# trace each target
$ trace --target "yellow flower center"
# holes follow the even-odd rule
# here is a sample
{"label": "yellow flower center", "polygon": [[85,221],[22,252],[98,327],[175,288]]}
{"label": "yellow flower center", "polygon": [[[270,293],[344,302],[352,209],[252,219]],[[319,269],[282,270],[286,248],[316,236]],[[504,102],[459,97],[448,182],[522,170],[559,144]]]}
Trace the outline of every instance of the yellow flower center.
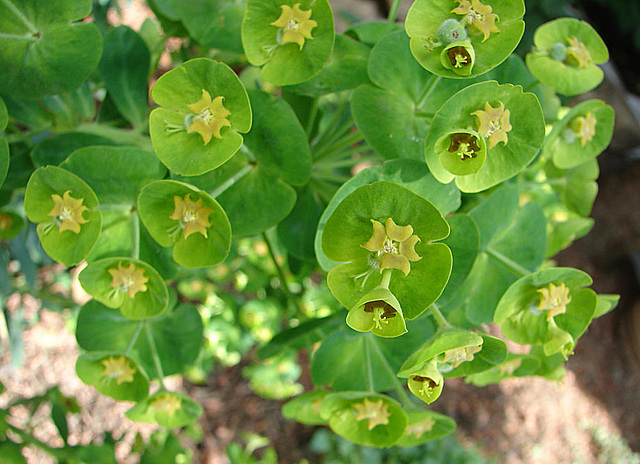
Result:
{"label": "yellow flower center", "polygon": [[111,286],[122,293],[127,293],[130,298],[134,298],[136,293],[141,292],[145,292],[147,289],[146,283],[149,279],[144,274],[144,268],[136,268],[135,264],[131,263],[126,268],[122,266],[122,263],[118,263],[117,268],[107,270],[112,275],[112,281]]}
{"label": "yellow flower center", "polygon": [[70,195],[70,191],[66,191],[61,198],[59,194],[52,194],[51,196],[54,202],[54,208],[47,214],[53,217],[54,223],[59,227],[59,231],[62,232],[69,230],[77,234],[81,231],[81,225],[89,221],[83,217],[83,213],[89,209],[82,204],[84,199],[80,198],[76,199]]}
{"label": "yellow flower center", "polygon": [[536,290],[541,294],[541,299],[538,308],[539,311],[547,311],[547,320],[552,319],[555,315],[566,313],[566,305],[570,303],[571,299],[569,295],[569,289],[562,282],[558,287],[552,283],[547,287]]}
{"label": "yellow flower center", "polygon": [[432,395],[434,391],[435,387],[437,387],[438,383],[432,379],[428,377],[420,376],[415,376],[411,379],[416,382],[421,383],[421,387],[418,391],[419,394],[428,397]]}
{"label": "yellow flower center", "polygon": [[585,68],[591,63],[592,59],[589,51],[584,44],[585,43],[580,42],[575,36],[567,39],[569,46],[567,48],[567,59],[565,60],[565,64],[576,65],[580,68]]}
{"label": "yellow flower center", "polygon": [[596,133],[596,128],[597,120],[593,113],[589,112],[584,116],[579,116],[573,120],[571,126],[573,127],[575,136],[580,138],[581,147],[585,145],[592,140]]}
{"label": "yellow flower center", "polygon": [[[441,363],[446,363],[450,364],[451,370],[457,367],[464,362],[471,361],[474,359],[474,354],[482,350],[479,344],[478,346],[467,346],[445,351],[440,359],[437,361]],[[439,371],[443,372],[442,367]]]}
{"label": "yellow flower center", "polygon": [[231,126],[231,122],[227,119],[231,113],[223,105],[224,97],[218,96],[212,100],[210,93],[203,89],[201,98],[198,102],[188,105],[188,109],[196,115],[190,119],[191,123],[186,130],[189,132],[197,132],[202,138],[206,146],[213,138],[222,139],[221,128]]}
{"label": "yellow flower center", "polygon": [[310,19],[312,12],[311,10],[304,11],[300,9],[300,3],[296,3],[293,8],[288,5],[281,5],[281,16],[276,20],[270,24],[281,29],[278,32],[278,42],[282,44],[289,43],[295,43],[299,45],[301,51],[305,43],[305,39],[313,39],[311,32],[313,28],[317,27],[317,22]]}
{"label": "yellow flower center", "polygon": [[117,357],[111,356],[109,358],[102,361],[101,363],[104,367],[103,375],[108,381],[115,380],[118,385],[124,382],[133,382],[134,379],[133,374],[135,374],[136,370],[125,357],[121,356]]}
{"label": "yellow flower center", "polygon": [[356,418],[357,422],[364,420],[368,420],[368,430],[371,430],[378,425],[385,425],[389,423],[389,419],[390,414],[388,411],[388,404],[381,399],[374,401],[367,398],[363,402],[354,404],[353,406],[357,413]]}
{"label": "yellow flower center", "polygon": [[180,409],[181,405],[181,398],[174,395],[167,393],[165,393],[160,395],[155,399],[151,402],[151,406],[155,409],[156,412],[164,412],[169,416],[173,416],[176,410]]}
{"label": "yellow flower center", "polygon": [[435,420],[431,417],[429,417],[423,421],[422,421],[407,425],[405,431],[405,435],[409,436],[412,435],[416,438],[420,438],[425,432],[430,432],[435,424]]}
{"label": "yellow flower center", "polygon": [[492,148],[500,142],[502,142],[506,145],[508,141],[507,133],[511,131],[512,127],[509,120],[510,116],[510,112],[501,101],[498,107],[493,108],[489,102],[485,102],[484,110],[478,110],[471,114],[478,117],[478,128],[477,132],[482,136],[488,139],[488,148]]}
{"label": "yellow flower center", "polygon": [[392,218],[388,218],[384,224],[372,219],[373,231],[371,238],[362,246],[369,251],[375,253],[375,257],[379,263],[379,267],[380,272],[385,269],[397,269],[402,271],[406,276],[410,271],[410,261],[414,262],[422,259],[416,252],[414,247],[420,240],[418,236],[413,234],[413,229],[411,225],[403,226],[398,226]]}
{"label": "yellow flower center", "polygon": [[213,211],[212,207],[203,206],[203,199],[199,198],[195,201],[191,200],[189,193],[182,198],[178,196],[174,196],[174,202],[175,206],[174,211],[170,217],[172,219],[178,221],[179,230],[182,230],[185,238],[194,233],[200,233],[207,239],[207,229],[212,225],[208,218]]}
{"label": "yellow flower center", "polygon": [[456,0],[460,5],[451,11],[460,15],[464,15],[464,17],[461,21],[461,24],[470,24],[483,34],[483,42],[490,37],[491,32],[499,32],[496,22],[500,18],[494,13],[492,13],[492,7],[489,5],[485,5],[478,0]]}

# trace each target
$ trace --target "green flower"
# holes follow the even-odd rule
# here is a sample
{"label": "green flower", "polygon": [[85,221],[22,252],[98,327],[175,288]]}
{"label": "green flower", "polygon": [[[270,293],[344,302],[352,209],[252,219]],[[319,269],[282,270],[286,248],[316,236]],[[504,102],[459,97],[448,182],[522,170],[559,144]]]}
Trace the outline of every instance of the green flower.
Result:
{"label": "green flower", "polygon": [[111,355],[109,358],[103,360],[101,363],[104,367],[103,376],[107,381],[115,380],[117,384],[132,382],[134,381],[134,374],[136,373],[137,369],[131,365],[130,361],[123,356],[116,357]]}
{"label": "green flower", "polygon": [[386,288],[379,286],[361,298],[358,302],[349,312],[346,319],[347,324],[353,329],[362,332],[371,332],[376,335],[384,337],[394,337],[407,333],[406,324],[400,304],[395,296]]}
{"label": "green flower", "polygon": [[469,23],[484,35],[483,42],[487,40],[492,32],[499,32],[499,30],[495,23],[499,20],[498,15],[492,12],[492,7],[489,5],[484,5],[478,0],[456,0],[460,5],[451,12],[461,15],[465,15],[462,21],[464,23]]}
{"label": "green flower", "polygon": [[388,410],[389,405],[381,399],[376,401],[365,398],[363,402],[353,404],[353,407],[356,411],[356,421],[360,421],[367,420],[368,422],[367,426],[369,431],[380,425],[388,425],[390,414]]}
{"label": "green flower", "polygon": [[89,209],[82,204],[83,198],[73,198],[67,190],[61,198],[59,194],[52,194],[51,197],[55,203],[53,209],[49,212],[49,216],[52,216],[55,224],[59,227],[60,232],[68,230],[76,234],[80,233],[81,225],[89,221],[83,217],[83,213]]}
{"label": "green flower", "polygon": [[409,375],[408,386],[410,391],[421,400],[429,404],[437,400],[441,393],[444,385],[444,378],[438,369],[436,358],[426,363],[419,369],[413,372]]}
{"label": "green flower", "polygon": [[371,219],[373,226],[373,232],[371,238],[362,246],[367,250],[375,253],[375,257],[379,263],[379,269],[381,273],[385,269],[399,269],[407,276],[411,270],[410,263],[422,259],[416,252],[414,247],[420,240],[418,236],[413,234],[413,227],[410,225],[402,226],[398,226],[391,217],[385,221],[385,225],[375,220]]}
{"label": "green flower", "polygon": [[473,113],[478,119],[478,133],[482,136],[488,139],[488,148],[492,148],[502,141],[506,145],[508,141],[507,133],[511,131],[512,127],[509,121],[510,111],[506,109],[504,103],[500,102],[498,107],[493,108],[489,102],[485,102],[484,110],[478,110]]}
{"label": "green flower", "polygon": [[188,109],[196,114],[190,119],[191,123],[187,128],[187,132],[197,132],[202,138],[206,146],[211,140],[212,136],[221,140],[222,136],[220,132],[222,128],[232,126],[227,118],[231,114],[223,105],[224,97],[218,96],[212,100],[209,92],[203,89],[201,98],[198,102],[187,105]]}

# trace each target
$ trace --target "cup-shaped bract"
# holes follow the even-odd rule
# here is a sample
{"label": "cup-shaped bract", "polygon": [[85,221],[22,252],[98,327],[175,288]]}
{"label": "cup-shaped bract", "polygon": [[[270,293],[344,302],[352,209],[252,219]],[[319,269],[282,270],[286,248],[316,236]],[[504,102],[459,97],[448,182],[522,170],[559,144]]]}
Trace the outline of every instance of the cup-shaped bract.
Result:
{"label": "cup-shaped bract", "polygon": [[231,242],[231,226],[223,208],[205,192],[185,183],[168,180],[160,180],[148,184],[141,190],[138,200],[138,210],[143,223],[153,238],[163,247],[173,246],[173,257],[177,264],[190,268],[195,268],[216,265],[225,259],[229,251]]}
{"label": "cup-shaped bract", "polygon": [[248,0],[241,31],[242,41],[247,59],[252,65],[262,67],[262,77],[267,81],[278,86],[299,84],[310,79],[319,72],[331,56],[334,42],[334,21],[330,3],[326,0]]}
{"label": "cup-shaped bract", "polygon": [[320,406],[320,415],[328,419],[330,428],[339,435],[355,443],[366,446],[383,447],[390,447],[403,435],[407,422],[407,416],[398,402],[385,395],[365,392],[340,392],[326,396]]}
{"label": "cup-shaped bract", "polygon": [[406,325],[400,304],[396,298],[387,288],[382,287],[378,287],[363,296],[349,312],[346,319],[347,324],[355,330],[362,332],[371,332],[376,335],[383,337],[395,337],[403,334],[407,332]]}
{"label": "cup-shaped bract", "polygon": [[599,85],[604,76],[602,71],[597,65],[607,62],[609,58],[608,50],[604,42],[595,30],[586,22],[573,18],[561,18],[546,23],[539,27],[534,34],[534,50],[526,56],[526,64],[530,71],[537,79],[553,88],[558,93],[569,96],[585,93]]}
{"label": "cup-shaped bract", "polygon": [[610,143],[613,133],[615,113],[612,107],[599,100],[588,100],[577,105],[568,112],[553,128],[545,140],[543,149],[545,154],[551,158],[555,166],[563,170],[571,169],[597,157]]}
{"label": "cup-shaped bract", "polygon": [[84,290],[98,301],[108,307],[113,308],[119,308],[122,314],[129,319],[144,319],[156,316],[164,312],[169,302],[168,291],[165,281],[153,267],[143,261],[126,258],[105,258],[91,263],[79,274],[79,280]]}
{"label": "cup-shaped bract", "polygon": [[416,446],[431,441],[441,438],[453,432],[456,427],[455,421],[450,417],[431,411],[423,409],[416,409],[414,410],[405,410],[408,417],[408,422],[403,436],[395,444],[395,446],[406,447]]}
{"label": "cup-shaped bract", "polygon": [[594,291],[585,287],[593,282],[585,272],[570,268],[551,268],[541,270],[521,278],[509,287],[501,299],[495,311],[494,322],[500,325],[503,336],[520,344],[542,345],[547,356],[560,352],[565,358],[572,352],[578,338],[586,329],[594,316],[597,304],[597,297]]}
{"label": "cup-shaped bract", "polygon": [[179,393],[161,390],[138,403],[126,412],[126,416],[133,421],[150,423],[155,422],[162,427],[171,428],[183,427],[193,423],[199,419],[203,412],[202,406],[187,396]]}
{"label": "cup-shaped bract", "polygon": [[484,73],[499,65],[511,54],[518,44],[524,31],[523,17],[525,10],[523,0],[416,0],[409,10],[405,24],[407,35],[411,38],[410,45],[413,55],[423,67],[434,74],[449,78],[462,78],[473,77]]}
{"label": "cup-shaped bract", "polygon": [[[478,192],[494,186],[515,175],[532,161],[542,146],[545,135],[544,119],[539,101],[534,94],[523,92],[522,87],[509,84],[499,84],[495,81],[487,81],[471,85],[456,93],[435,114],[425,141],[425,157],[430,170],[436,179],[443,183],[448,183],[455,178],[456,184],[462,192]],[[478,142],[477,135],[485,139]],[[447,149],[447,136],[449,145]]]}
{"label": "cup-shaped bract", "polygon": [[413,319],[420,315],[442,292],[451,272],[452,260],[450,249],[444,243],[433,243],[448,237],[449,226],[440,213],[429,201],[405,188],[391,182],[379,181],[358,188],[343,199],[326,222],[322,236],[322,250],[329,259],[342,264],[334,267],[328,275],[328,285],[333,295],[349,310],[357,307],[364,296],[381,285],[397,298],[405,318]]}
{"label": "cup-shaped bract", "polygon": [[75,366],[77,375],[85,384],[94,386],[101,393],[121,401],[140,401],[148,395],[149,387],[149,380],[146,374],[133,359],[120,353],[100,352],[84,353],[79,357]]}
{"label": "cup-shaped bract", "polygon": [[96,194],[81,178],[63,169],[53,166],[38,168],[31,176],[26,188],[24,204],[26,214],[29,220],[38,224],[37,233],[43,248],[51,258],[67,266],[74,266],[87,257],[98,239],[101,230],[102,216],[97,209],[98,201]]}
{"label": "cup-shaped bract", "polygon": [[151,95],[153,99],[160,107],[152,111],[149,120],[151,141],[158,158],[173,172],[187,176],[199,175],[215,169],[234,155],[243,143],[242,134],[251,130],[252,114],[246,90],[233,70],[225,64],[206,58],[197,58],[186,62],[161,76],[152,88]]}

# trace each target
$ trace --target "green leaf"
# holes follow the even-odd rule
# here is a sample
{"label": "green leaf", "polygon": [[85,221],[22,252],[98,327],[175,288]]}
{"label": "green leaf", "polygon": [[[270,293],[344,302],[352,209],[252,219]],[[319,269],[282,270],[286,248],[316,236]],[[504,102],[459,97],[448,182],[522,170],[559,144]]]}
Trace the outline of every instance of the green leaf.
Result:
{"label": "green leaf", "polygon": [[496,23],[499,32],[492,32],[487,39],[474,25],[467,26],[468,38],[466,42],[472,46],[475,52],[475,59],[470,73],[465,75],[458,74],[452,69],[445,68],[441,61],[440,57],[444,44],[438,44],[438,30],[444,21],[452,18],[460,21],[465,17],[451,11],[457,6],[452,2],[447,0],[417,0],[412,5],[407,14],[405,25],[406,33],[411,39],[411,50],[416,60],[426,69],[434,74],[448,78],[462,78],[480,75],[492,69],[504,61],[514,50],[520,41],[524,31],[524,23],[522,19],[525,12],[524,2],[520,0],[492,0],[490,6],[493,14],[497,14],[499,19]]}
{"label": "green leaf", "polygon": [[496,384],[505,378],[516,377],[523,377],[535,374],[541,366],[540,360],[536,356],[524,355],[518,355],[509,353],[507,359],[500,365],[486,371],[468,376],[466,380],[476,386],[480,387],[492,384]]}
{"label": "green leaf", "polygon": [[[328,395],[321,404],[321,416],[329,418],[329,427],[337,434],[359,445],[374,446],[379,448],[392,446],[404,433],[407,423],[407,416],[398,402],[384,395],[362,392],[345,392]],[[375,415],[381,416],[379,421],[376,417],[363,416],[371,410],[367,408],[372,408]]]}
{"label": "green leaf", "polygon": [[593,317],[596,318],[600,317],[606,314],[616,308],[619,302],[620,295],[608,295],[602,294],[604,295],[597,295],[597,303],[596,310]]}
{"label": "green leaf", "polygon": [[442,215],[446,216],[460,207],[461,201],[460,192],[454,184],[444,185],[434,179],[423,162],[411,160],[392,160],[384,163],[380,166],[375,166],[364,169],[342,185],[324,211],[319,222],[315,240],[315,251],[318,261],[324,270],[329,271],[336,263],[326,257],[322,249],[322,238],[327,221],[343,199],[361,186],[380,181],[389,181],[404,187],[416,194],[426,199],[434,205]]}
{"label": "green leaf", "polygon": [[[596,31],[586,22],[573,18],[561,18],[545,23],[534,32],[534,51],[526,55],[526,64],[533,75],[539,80],[555,89],[558,93],[569,96],[581,94],[593,89],[600,84],[604,76],[603,71],[596,65],[605,63],[609,58],[607,47]],[[565,59],[553,59],[551,49],[561,43],[567,51],[570,47],[569,39],[575,39],[583,44],[589,57],[582,65],[570,62],[570,58],[565,50]]]}
{"label": "green leaf", "polygon": [[408,422],[404,434],[395,444],[395,446],[406,447],[411,447],[415,446],[439,439],[455,431],[456,427],[455,421],[449,417],[430,410],[405,410],[408,417]]}
{"label": "green leaf", "polygon": [[295,206],[289,215],[277,225],[278,240],[285,246],[290,255],[298,259],[315,263],[314,240],[318,223],[323,212],[325,205],[310,185],[307,185],[299,192]]}
{"label": "green leaf", "polygon": [[102,44],[102,40],[98,29],[94,24],[77,22],[91,13],[92,5],[91,0],[80,0],[72,2],[61,0],[35,0],[27,2],[20,2],[13,0],[4,0],[0,5],[0,35],[3,41],[3,45],[0,51],[0,86],[4,92],[16,97],[39,98],[47,94],[58,94],[72,91],[81,85],[95,69],[100,59]]}
{"label": "green leaf", "polygon": [[37,167],[51,165],[59,165],[64,161],[75,151],[84,147],[99,145],[104,146],[117,145],[117,143],[107,138],[98,135],[78,132],[64,132],[66,133],[56,134],[37,143],[30,154],[33,164]]}
{"label": "green leaf", "polygon": [[[300,2],[275,0],[248,0],[247,6],[242,24],[241,33],[243,47],[248,61],[255,66],[263,66],[262,75],[265,80],[279,86],[297,84],[308,80],[320,71],[331,55],[334,41],[334,22],[330,4],[327,0],[301,0]],[[272,25],[282,14],[281,4],[291,7],[298,2],[302,11],[311,11],[310,19],[318,24],[311,31],[312,39],[305,39],[302,50],[297,43],[280,43],[281,28]]]}
{"label": "green leaf", "polygon": [[[148,398],[138,403],[126,412],[126,416],[131,420],[138,422],[155,422],[162,427],[173,428],[184,427],[197,421],[201,416],[203,412],[202,406],[187,396],[182,394],[161,390]],[[174,404],[177,409],[171,409]],[[164,409],[168,407],[171,412]]]}
{"label": "green leaf", "polygon": [[[96,208],[98,204],[98,199],[90,186],[77,176],[61,168],[50,166],[39,168],[35,171],[29,180],[25,194],[25,211],[29,220],[38,224],[37,231],[41,244],[48,255],[55,260],[69,266],[77,264],[87,257],[97,241],[101,228],[101,214]],[[67,191],[74,200],[82,199],[82,203],[87,209],[81,212],[81,217],[87,221],[81,224],[79,234],[67,229],[61,232],[54,217],[50,215],[54,208],[54,194],[62,199]]]}
{"label": "green leaf", "polygon": [[167,308],[169,299],[166,284],[155,269],[145,262],[126,258],[105,258],[91,263],[79,274],[79,280],[84,290],[101,303],[111,308],[119,308],[122,314],[131,319],[144,319],[156,316],[164,312]]}
{"label": "green leaf", "polygon": [[329,386],[336,391],[360,390],[387,391],[399,385],[396,373],[406,358],[406,354],[418,348],[426,338],[436,331],[428,317],[416,321],[407,321],[408,333],[398,338],[381,338],[368,333],[359,333],[345,327],[325,339],[312,358],[311,377],[314,384],[318,386]]}
{"label": "green leaf", "polygon": [[287,419],[296,421],[306,425],[323,425],[328,422],[320,416],[320,405],[325,397],[331,393],[324,390],[316,390],[296,397],[284,404],[282,408],[282,415]]}
{"label": "green leaf", "polygon": [[104,51],[99,66],[100,74],[113,101],[121,114],[137,128],[144,128],[147,123],[148,101],[148,81],[150,66],[150,53],[143,39],[134,31],[126,26],[119,26],[108,31],[104,38]]}
{"label": "green leaf", "polygon": [[[160,359],[163,374],[167,376],[183,372],[186,368],[194,363],[202,346],[203,328],[202,319],[196,308],[191,305],[182,305],[172,311],[167,311],[160,316],[144,321],[135,321],[127,318],[120,313],[103,305],[97,301],[93,300],[83,306],[78,317],[76,336],[79,346],[85,350],[120,353],[125,352],[131,339],[138,330],[150,331]],[[148,339],[142,332],[137,339],[129,354],[151,378],[159,378]]]}
{"label": "green leaf", "polygon": [[[454,179],[461,191],[473,193],[488,189],[514,176],[531,162],[542,146],[545,134],[544,121],[541,108],[537,98],[534,94],[523,92],[521,87],[510,84],[501,85],[494,81],[488,81],[471,85],[458,92],[439,109],[433,119],[424,146],[426,160],[430,170],[440,182],[447,183]],[[506,132],[507,142],[501,141],[492,146],[488,136],[486,160],[476,173],[465,175],[454,175],[441,164],[438,142],[453,130],[460,130],[471,127],[480,131],[480,116],[473,113],[487,111],[487,104],[494,110],[504,105],[504,113],[508,113],[511,130]]]}
{"label": "green leaf", "polygon": [[[139,401],[147,397],[149,389],[149,381],[145,372],[141,370],[134,360],[118,353],[96,352],[82,354],[76,362],[75,370],[78,376],[85,384],[94,386],[99,392],[120,401]],[[113,362],[120,363],[113,366]]]}
{"label": "green leaf", "polygon": [[76,150],[59,166],[68,170],[79,176],[87,182],[95,192],[102,205],[115,204],[127,204],[135,206],[141,188],[153,181],[164,178],[166,174],[166,170],[153,153],[133,147],[90,146]]}
{"label": "green leaf", "polygon": [[[151,96],[161,108],[154,109],[150,116],[150,135],[155,152],[163,163],[173,172],[188,176],[199,175],[214,169],[228,160],[241,147],[243,139],[239,132],[248,132],[251,127],[252,115],[246,91],[236,74],[226,64],[203,58],[198,58],[186,62],[161,76],[152,88]],[[206,145],[200,134],[186,131],[190,125],[185,124],[185,119],[197,116],[189,110],[188,105],[194,104],[200,101],[204,91],[208,92],[212,100],[222,96],[224,108],[230,112],[227,119],[231,126],[221,128],[221,138],[213,137]]]}
{"label": "green leaf", "polygon": [[[138,208],[142,221],[154,240],[164,247],[173,246],[173,257],[178,264],[191,268],[203,267],[217,264],[224,260],[229,252],[231,239],[231,228],[225,212],[219,204],[205,192],[183,183],[169,180],[160,180],[146,185],[141,191],[138,201]],[[189,221],[171,218],[176,214],[184,216],[195,215],[197,220]],[[198,227],[191,229],[190,226],[195,223]],[[179,201],[185,209],[181,212]],[[192,205],[186,204],[187,199]]]}
{"label": "green leaf", "polygon": [[307,183],[311,174],[311,157],[306,134],[297,117],[287,102],[280,98],[273,97],[264,92],[252,89],[248,94],[250,99],[253,116],[253,125],[251,131],[246,134],[244,143],[260,166],[271,173],[275,174],[287,183],[296,186],[301,186]]}

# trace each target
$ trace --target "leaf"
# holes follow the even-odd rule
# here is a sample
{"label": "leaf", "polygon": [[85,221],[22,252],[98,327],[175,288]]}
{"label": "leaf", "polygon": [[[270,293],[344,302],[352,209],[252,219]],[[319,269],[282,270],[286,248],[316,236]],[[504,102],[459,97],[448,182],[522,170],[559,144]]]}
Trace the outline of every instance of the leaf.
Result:
{"label": "leaf", "polygon": [[[146,373],[142,371],[135,361],[118,353],[100,352],[90,352],[82,355],[77,359],[75,367],[77,375],[85,384],[94,386],[99,392],[120,401],[139,401],[147,397],[149,390],[149,381]],[[105,375],[109,361],[121,359],[120,358],[124,359],[125,365],[130,369],[131,379],[126,378],[122,379],[111,377]]]}
{"label": "leaf", "polygon": [[316,386],[329,386],[335,391],[363,390],[386,391],[394,388],[399,382],[396,375],[407,354],[420,346],[425,339],[436,331],[429,318],[423,318],[416,321],[407,321],[408,333],[401,337],[392,339],[377,337],[369,333],[359,333],[345,327],[326,338],[313,356],[311,367],[311,379]]}
{"label": "leaf", "polygon": [[406,447],[411,447],[439,439],[455,431],[456,427],[455,421],[449,417],[430,410],[405,410],[408,416],[408,422],[404,434],[395,444],[395,446]]}
{"label": "leaf", "polygon": [[108,31],[104,38],[104,51],[99,66],[100,74],[113,101],[121,114],[137,128],[143,128],[147,125],[148,100],[148,81],[150,65],[150,53],[143,39],[134,31],[126,26],[118,26]]}
{"label": "leaf", "polygon": [[[160,391],[138,403],[126,412],[126,416],[131,420],[139,422],[157,422],[160,426],[168,428],[176,428],[186,426],[195,422],[201,417],[203,410],[202,406],[187,396],[182,394],[160,390]],[[163,409],[163,403],[167,397],[176,402],[178,408],[170,413]]]}
{"label": "leaf", "polygon": [[79,87],[91,74],[100,60],[102,41],[98,28],[90,23],[74,22],[82,19],[91,13],[92,5],[91,0],[80,0],[72,2],[61,0],[38,0],[27,2],[12,0],[4,0],[0,5],[0,31],[3,37],[3,45],[0,51],[0,86],[3,92],[19,98],[39,98],[49,94],[67,93]]}
{"label": "leaf", "polygon": [[83,306],[78,317],[76,336],[79,346],[88,351],[124,352],[136,331],[142,330],[129,354],[152,379],[159,378],[149,343],[149,338],[145,332],[149,331],[156,347],[162,367],[163,374],[167,376],[183,372],[189,366],[195,362],[202,346],[203,327],[200,315],[195,307],[190,305],[182,305],[174,310],[167,311],[162,315],[146,321],[135,321],[127,318],[115,310],[107,307],[97,301],[93,300]]}
{"label": "leaf", "polygon": [[103,146],[116,145],[116,143],[110,139],[97,135],[79,132],[67,132],[59,134],[55,134],[48,138],[46,138],[36,144],[30,155],[35,167],[51,165],[59,165],[64,161],[75,151],[83,147],[99,145]]}

